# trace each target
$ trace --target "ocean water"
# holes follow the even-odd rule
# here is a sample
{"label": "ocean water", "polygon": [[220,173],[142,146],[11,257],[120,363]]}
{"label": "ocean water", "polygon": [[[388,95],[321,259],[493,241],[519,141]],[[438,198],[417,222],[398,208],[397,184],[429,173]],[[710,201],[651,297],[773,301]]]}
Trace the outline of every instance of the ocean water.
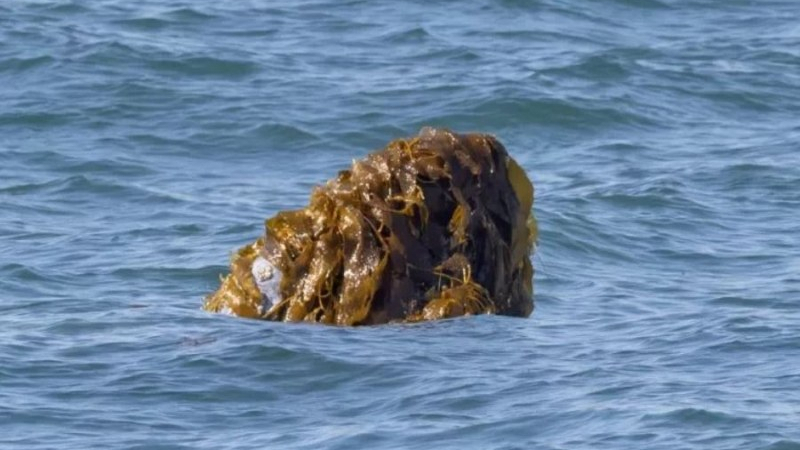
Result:
{"label": "ocean water", "polygon": [[[800,449],[800,1],[626,0],[332,1],[10,1],[0,2],[0,448],[7,449],[359,449]],[[431,323],[348,329],[244,320],[200,311],[202,298],[217,287],[231,251],[261,234],[264,219],[280,210],[305,206],[311,188],[389,140],[414,134],[424,125],[494,133],[534,179],[541,236],[535,256],[536,310],[530,319],[484,316]]]}

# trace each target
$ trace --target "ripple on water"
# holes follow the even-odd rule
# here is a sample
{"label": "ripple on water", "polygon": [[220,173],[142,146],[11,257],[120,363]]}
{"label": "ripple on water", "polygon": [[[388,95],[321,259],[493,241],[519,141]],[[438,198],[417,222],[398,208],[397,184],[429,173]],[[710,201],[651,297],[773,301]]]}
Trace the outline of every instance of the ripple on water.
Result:
{"label": "ripple on water", "polygon": [[165,29],[174,23],[167,20],[153,17],[138,17],[140,18],[135,18],[119,20],[112,22],[118,25],[135,30],[148,31],[157,31]]}
{"label": "ripple on water", "polygon": [[226,59],[208,56],[185,56],[180,58],[158,59],[148,59],[145,63],[148,67],[157,73],[167,75],[178,75],[190,78],[205,77],[218,77],[226,79],[241,79],[255,75],[261,70],[259,64],[250,61],[235,59]]}

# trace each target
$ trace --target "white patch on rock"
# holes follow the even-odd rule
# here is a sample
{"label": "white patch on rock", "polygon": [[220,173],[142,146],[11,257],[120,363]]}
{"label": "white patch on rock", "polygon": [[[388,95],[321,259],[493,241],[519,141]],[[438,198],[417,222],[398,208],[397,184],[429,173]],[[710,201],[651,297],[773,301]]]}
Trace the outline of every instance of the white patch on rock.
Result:
{"label": "white patch on rock", "polygon": [[275,267],[264,258],[260,256],[253,261],[251,272],[255,280],[257,286],[262,295],[262,302],[259,313],[263,314],[270,310],[269,309],[280,301],[280,286],[282,275],[279,269]]}

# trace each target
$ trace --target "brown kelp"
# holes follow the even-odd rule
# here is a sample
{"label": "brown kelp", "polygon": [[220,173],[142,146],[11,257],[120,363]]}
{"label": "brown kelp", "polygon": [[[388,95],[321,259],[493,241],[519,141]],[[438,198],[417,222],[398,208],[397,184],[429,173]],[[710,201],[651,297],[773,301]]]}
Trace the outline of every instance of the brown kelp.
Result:
{"label": "brown kelp", "polygon": [[227,311],[239,316],[288,321],[306,321],[340,325],[378,324],[394,321],[416,321],[485,313],[528,317],[533,309],[533,268],[529,259],[538,233],[532,210],[534,191],[529,178],[495,137],[483,134],[458,134],[442,129],[424,128],[416,137],[393,141],[381,150],[366,156],[325,184],[314,189],[307,208],[280,212],[266,221],[266,235],[239,250],[231,259],[231,273],[222,279],[221,287],[206,299],[204,306],[208,311]]}

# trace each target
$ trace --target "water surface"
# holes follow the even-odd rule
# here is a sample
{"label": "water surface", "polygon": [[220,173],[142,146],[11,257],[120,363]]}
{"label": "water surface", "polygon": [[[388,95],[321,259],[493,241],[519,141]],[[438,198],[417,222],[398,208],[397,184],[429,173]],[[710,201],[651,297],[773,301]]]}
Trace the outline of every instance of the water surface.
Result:
{"label": "water surface", "polygon": [[[800,449],[800,121],[800,3],[793,1],[648,0],[419,2],[357,1],[227,2],[166,0],[135,2],[21,1],[0,4],[0,445],[5,448],[571,449]],[[541,241],[535,257],[536,311],[530,320],[488,316],[416,325],[353,329],[248,321],[201,312],[202,297],[215,289],[232,250],[260,235],[266,216],[305,204],[311,188],[393,138],[414,134],[423,124],[495,133],[536,182]]]}

